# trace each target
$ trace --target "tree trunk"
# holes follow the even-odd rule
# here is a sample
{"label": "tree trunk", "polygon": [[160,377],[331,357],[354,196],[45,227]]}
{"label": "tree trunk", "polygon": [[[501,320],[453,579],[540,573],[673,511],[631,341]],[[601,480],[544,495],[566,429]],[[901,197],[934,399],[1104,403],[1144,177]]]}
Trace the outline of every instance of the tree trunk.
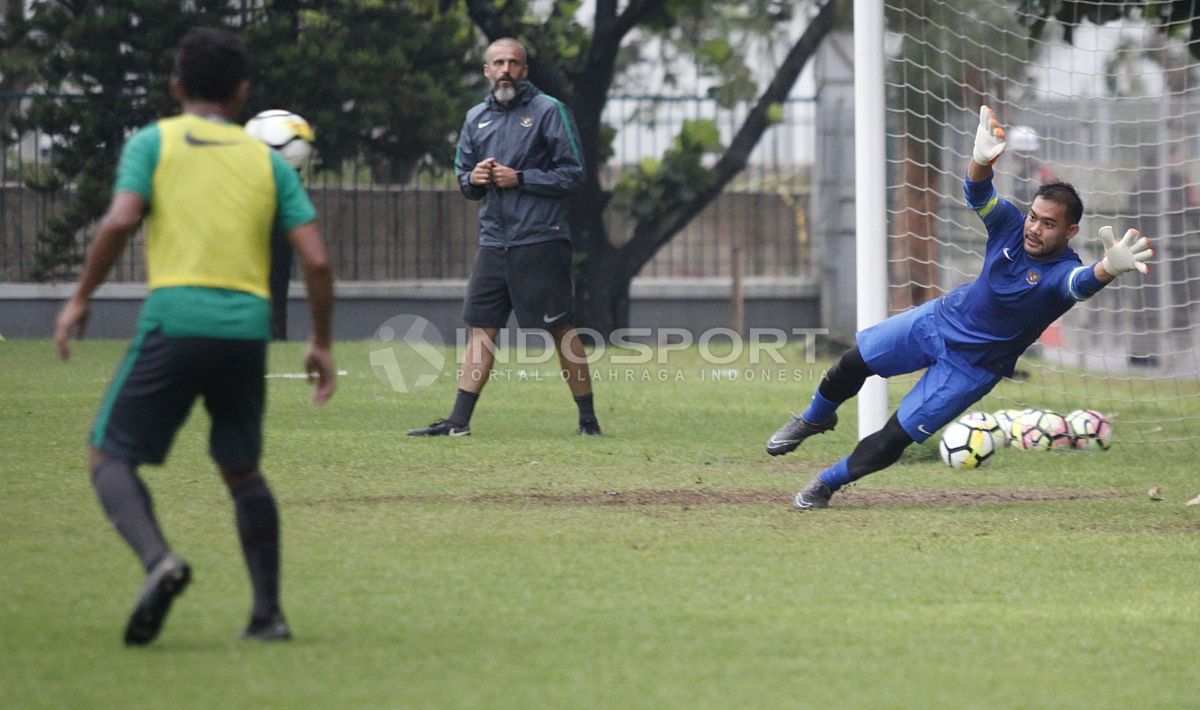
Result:
{"label": "tree trunk", "polygon": [[[786,56],[769,85],[759,97],[736,132],[729,146],[721,155],[712,169],[714,180],[709,188],[695,193],[691,198],[671,202],[655,217],[638,221],[628,242],[617,250],[609,243],[600,216],[604,208],[592,209],[596,204],[577,199],[571,211],[597,223],[591,234],[604,238],[581,242],[576,236],[577,253],[582,251],[597,263],[589,267],[596,280],[576,284],[577,302],[591,301],[578,312],[601,316],[599,323],[612,323],[614,327],[628,327],[629,285],[632,279],[654,255],[721,193],[726,185],[744,169],[753,150],[767,130],[773,125],[772,112],[786,100],[806,64],[832,29],[837,16],[837,0],[826,0]],[[604,277],[613,282],[607,286],[598,285]],[[595,287],[605,290],[587,294],[586,289]],[[581,131],[592,127],[581,121]],[[589,169],[588,173],[593,179],[597,171]],[[583,194],[587,193],[592,185],[585,185]],[[589,114],[598,118],[599,110]],[[585,133],[584,144],[589,144]]]}
{"label": "tree trunk", "polygon": [[572,210],[572,233],[575,246],[574,288],[575,292],[575,326],[593,329],[606,338],[616,328],[628,327],[629,319],[631,275],[624,273],[621,267],[621,250],[610,243],[602,216],[603,209],[590,208],[582,202],[585,195],[576,200]]}
{"label": "tree trunk", "polygon": [[890,305],[892,312],[898,312],[926,302],[940,295],[940,272],[936,217],[940,203],[938,189],[940,176],[930,162],[925,143],[909,138],[901,141],[900,185],[897,191],[897,203],[891,254],[891,292]]}

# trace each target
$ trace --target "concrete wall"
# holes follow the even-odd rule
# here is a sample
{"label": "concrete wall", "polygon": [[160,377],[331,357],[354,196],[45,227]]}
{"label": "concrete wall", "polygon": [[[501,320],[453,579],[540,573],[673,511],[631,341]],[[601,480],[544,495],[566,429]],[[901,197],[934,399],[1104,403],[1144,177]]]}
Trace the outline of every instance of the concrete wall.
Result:
{"label": "concrete wall", "polygon": [[[370,339],[381,324],[393,317],[408,314],[427,318],[450,343],[456,329],[461,327],[462,302],[466,292],[466,280],[420,282],[345,282],[338,284],[334,335],[339,339]],[[728,279],[661,280],[637,279],[631,288],[631,328],[683,328],[697,338],[707,329],[729,327],[733,316]],[[821,328],[818,283],[798,278],[789,281],[749,279],[744,284],[746,328]],[[0,284],[0,336],[7,338],[50,338],[56,313],[74,288],[68,284]],[[86,335],[93,338],[127,338],[132,334],[146,289],[142,285],[106,284],[96,292]],[[302,283],[290,285],[289,340],[304,340],[311,331]]]}

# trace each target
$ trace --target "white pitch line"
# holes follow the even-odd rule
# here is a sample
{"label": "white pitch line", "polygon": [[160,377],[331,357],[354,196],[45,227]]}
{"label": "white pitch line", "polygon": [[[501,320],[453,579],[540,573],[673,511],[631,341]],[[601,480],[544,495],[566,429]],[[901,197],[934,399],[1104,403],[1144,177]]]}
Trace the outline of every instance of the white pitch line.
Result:
{"label": "white pitch line", "polygon": [[[265,375],[265,378],[294,379],[307,379],[309,375],[306,373],[298,372],[300,373],[274,373]],[[335,373],[339,376],[344,376],[348,375],[348,371],[344,370],[339,370]]]}

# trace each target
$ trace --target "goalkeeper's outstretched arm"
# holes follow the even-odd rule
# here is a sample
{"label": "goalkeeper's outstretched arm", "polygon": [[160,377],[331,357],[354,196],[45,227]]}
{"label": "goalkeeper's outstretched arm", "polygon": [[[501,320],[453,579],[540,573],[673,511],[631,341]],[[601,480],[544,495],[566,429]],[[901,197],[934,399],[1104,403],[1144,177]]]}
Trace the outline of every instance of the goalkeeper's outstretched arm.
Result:
{"label": "goalkeeper's outstretched arm", "polygon": [[1147,274],[1149,270],[1148,260],[1154,256],[1148,239],[1140,234],[1137,229],[1128,229],[1120,241],[1114,240],[1112,226],[1102,226],[1099,231],[1099,235],[1105,247],[1105,256],[1093,266],[1096,278],[1106,285],[1118,276],[1135,270],[1142,274]]}
{"label": "goalkeeper's outstretched arm", "polygon": [[1099,231],[1099,235],[1105,246],[1105,256],[1091,267],[1082,266],[1073,271],[1069,279],[1069,288],[1072,295],[1079,300],[1087,299],[1122,274],[1134,271],[1144,274],[1149,272],[1148,260],[1155,256],[1147,238],[1141,236],[1137,229],[1129,229],[1120,241],[1115,241],[1111,226],[1102,226]]}
{"label": "goalkeeper's outstretched arm", "polygon": [[991,179],[993,172],[992,166],[1006,149],[1005,132],[992,111],[987,105],[981,105],[980,110],[980,116],[975,139],[972,157],[967,168],[967,178],[973,182],[980,182]]}

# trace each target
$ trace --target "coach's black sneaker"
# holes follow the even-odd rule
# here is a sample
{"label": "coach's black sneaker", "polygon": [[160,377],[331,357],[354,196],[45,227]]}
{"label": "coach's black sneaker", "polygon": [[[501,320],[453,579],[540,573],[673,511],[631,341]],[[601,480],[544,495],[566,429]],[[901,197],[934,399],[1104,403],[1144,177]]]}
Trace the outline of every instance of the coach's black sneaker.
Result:
{"label": "coach's black sneaker", "polygon": [[809,422],[801,415],[796,415],[786,424],[774,433],[768,441],[766,447],[767,453],[773,456],[783,455],[796,449],[807,437],[833,430],[836,426],[838,421],[837,414],[833,413],[823,424],[813,424]]}
{"label": "coach's black sneaker", "polygon": [[240,634],[241,639],[265,641],[286,641],[292,638],[290,629],[281,614],[276,614],[270,617],[262,619],[251,619],[250,623],[244,628]]}
{"label": "coach's black sneaker", "polygon": [[814,478],[794,496],[794,507],[799,510],[820,509],[828,508],[833,491],[818,478]]}
{"label": "coach's black sneaker", "polygon": [[190,581],[191,575],[190,567],[187,562],[171,553],[167,553],[150,571],[147,575],[128,622],[124,639],[126,645],[144,645],[154,640],[159,633],[165,618],[175,597],[182,593]]}
{"label": "coach's black sneaker", "polygon": [[598,420],[591,418],[581,419],[579,423],[578,434],[581,436],[600,436],[602,432]]}
{"label": "coach's black sneaker", "polygon": [[445,419],[439,419],[428,426],[424,428],[414,429],[407,432],[408,436],[443,436],[458,437],[470,435],[469,425],[460,427]]}

